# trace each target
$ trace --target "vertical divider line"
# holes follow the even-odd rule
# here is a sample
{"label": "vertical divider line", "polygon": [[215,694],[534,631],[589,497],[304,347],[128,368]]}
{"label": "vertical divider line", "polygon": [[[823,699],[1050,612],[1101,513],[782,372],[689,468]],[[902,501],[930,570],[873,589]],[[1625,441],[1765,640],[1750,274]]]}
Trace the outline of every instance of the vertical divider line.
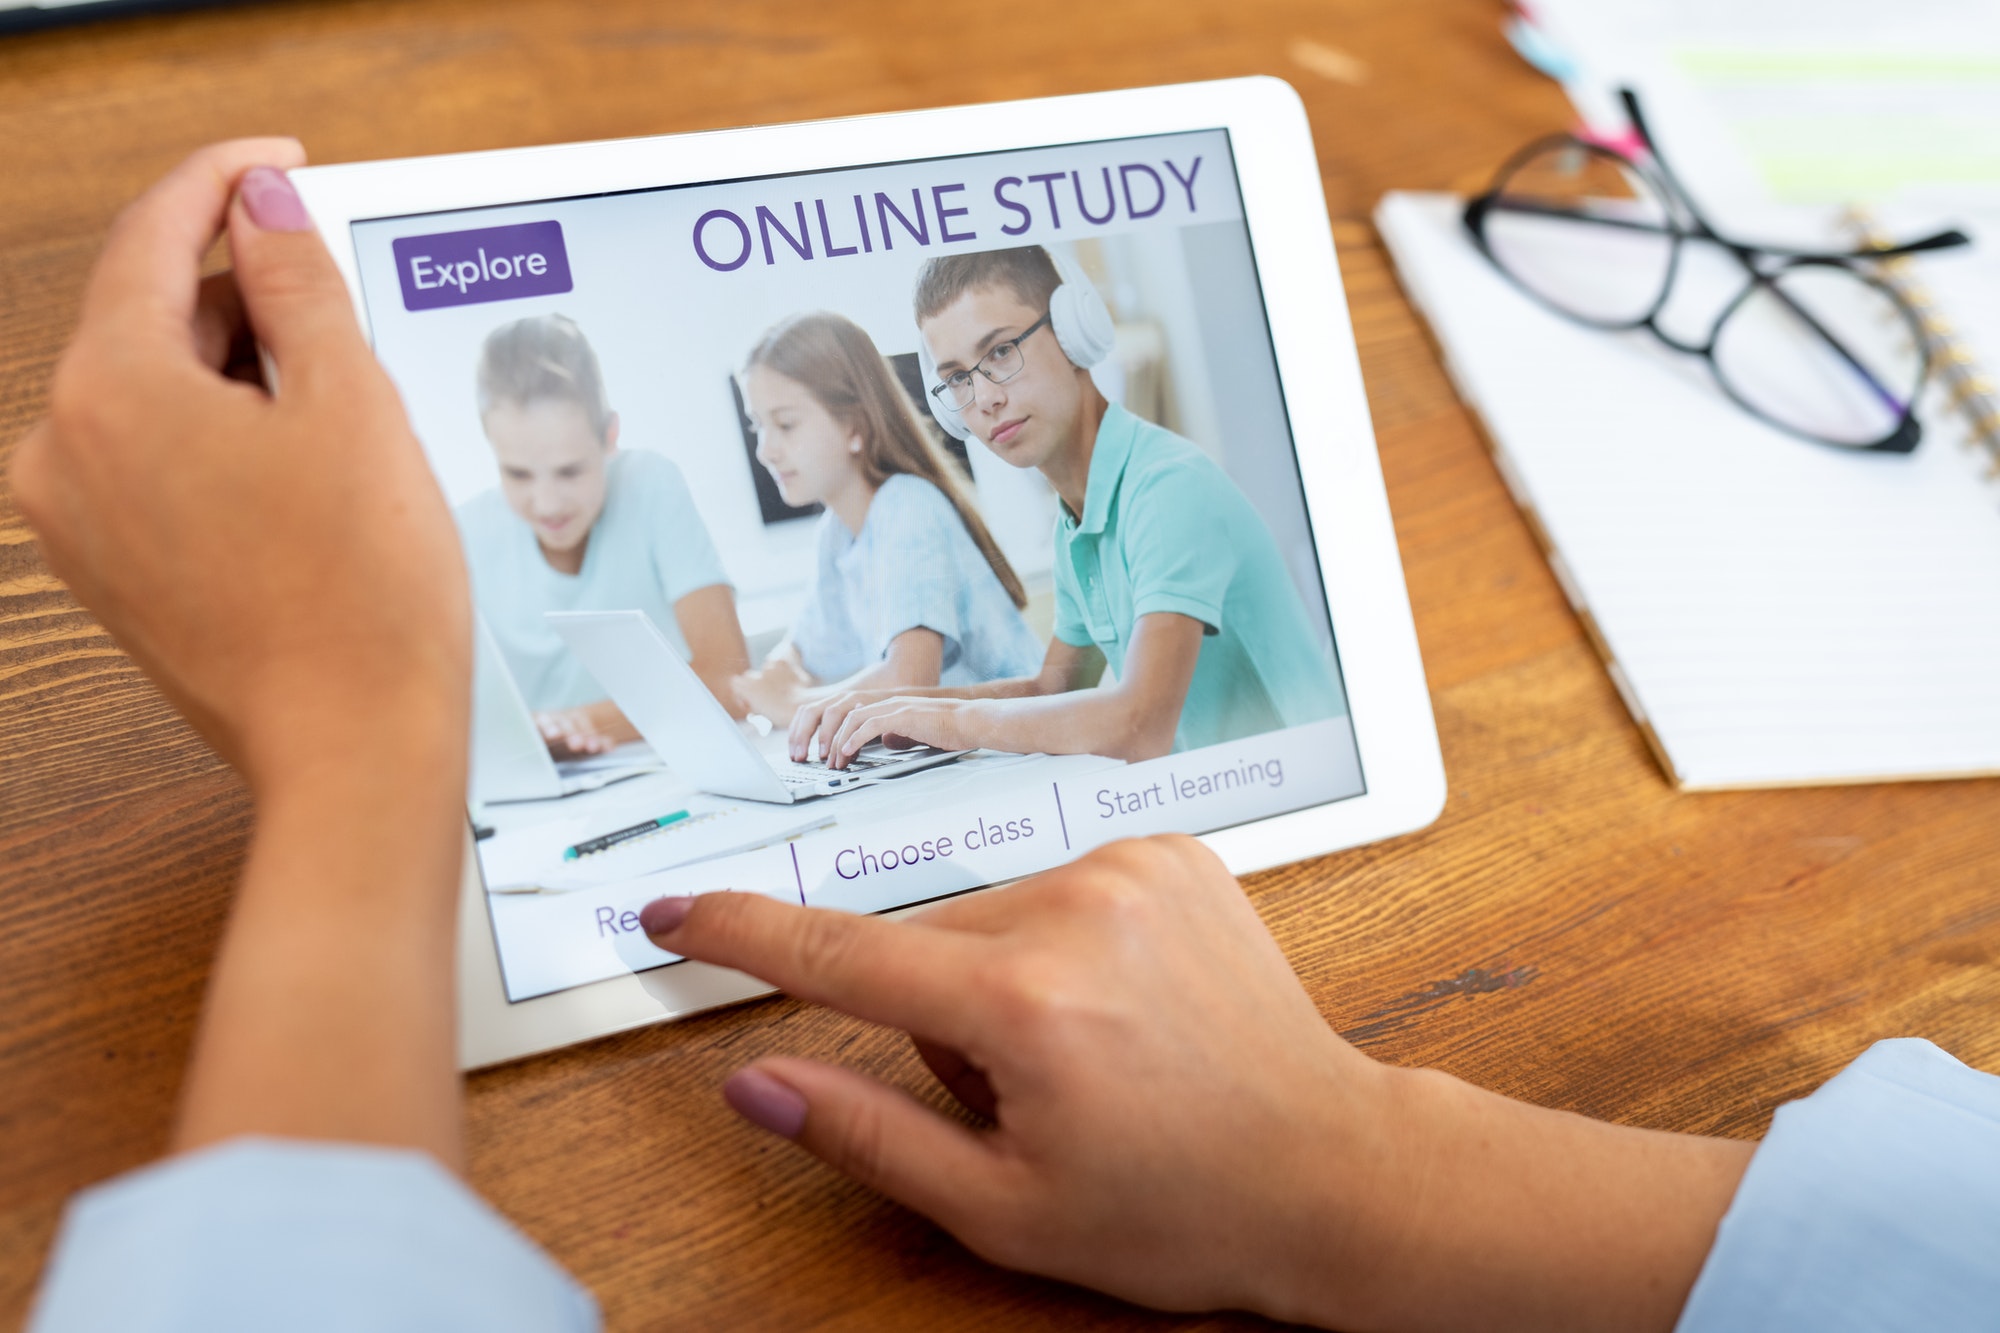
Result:
{"label": "vertical divider line", "polygon": [[803,889],[802,873],[800,869],[795,840],[787,844],[790,854],[794,871],[795,883],[801,906],[806,905]]}
{"label": "vertical divider line", "polygon": [[1059,783],[1053,782],[1051,784],[1066,852],[1071,849],[1070,837],[1067,831],[1066,818],[1060,796]]}

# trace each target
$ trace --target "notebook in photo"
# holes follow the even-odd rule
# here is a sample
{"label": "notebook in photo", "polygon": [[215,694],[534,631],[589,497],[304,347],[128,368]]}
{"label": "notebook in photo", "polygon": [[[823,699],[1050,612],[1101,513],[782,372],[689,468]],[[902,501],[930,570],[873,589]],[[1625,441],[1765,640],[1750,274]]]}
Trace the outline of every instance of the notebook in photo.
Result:
{"label": "notebook in photo", "polygon": [[1469,243],[1455,196],[1389,193],[1375,217],[1405,289],[1428,322],[1459,391],[1482,425],[1500,469],[1631,712],[1673,783],[1688,790],[1974,776],[2000,771],[2000,490],[1984,474],[1983,451],[1960,446],[1956,424],[1934,411],[1930,436],[1911,454],[1857,454],[1801,441],[1753,418],[1723,396],[1703,366],[1641,334],[1608,334],[1567,321],[1512,287]]}

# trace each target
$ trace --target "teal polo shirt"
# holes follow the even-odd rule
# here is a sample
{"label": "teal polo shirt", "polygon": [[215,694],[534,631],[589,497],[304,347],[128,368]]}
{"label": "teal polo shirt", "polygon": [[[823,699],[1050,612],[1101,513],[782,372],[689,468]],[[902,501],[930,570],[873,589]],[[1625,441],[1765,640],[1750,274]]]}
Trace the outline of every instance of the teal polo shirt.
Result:
{"label": "teal polo shirt", "polygon": [[1109,406],[1097,432],[1080,518],[1061,505],[1055,530],[1055,635],[1075,648],[1096,644],[1120,678],[1139,617],[1175,612],[1202,622],[1206,632],[1175,735],[1176,750],[1194,749],[1345,714],[1346,706],[1329,653],[1323,649],[1267,526],[1226,473],[1194,444],[1115,405]]}

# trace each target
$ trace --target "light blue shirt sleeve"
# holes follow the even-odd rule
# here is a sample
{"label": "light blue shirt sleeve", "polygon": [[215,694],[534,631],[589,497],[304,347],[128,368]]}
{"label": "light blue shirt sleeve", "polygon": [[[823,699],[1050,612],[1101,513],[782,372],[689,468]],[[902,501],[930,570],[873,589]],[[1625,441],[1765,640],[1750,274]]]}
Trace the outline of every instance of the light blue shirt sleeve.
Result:
{"label": "light blue shirt sleeve", "polygon": [[365,1329],[380,1333],[477,1330],[481,1333],[585,1333],[600,1326],[594,1300],[543,1252],[430,1157],[417,1152],[347,1144],[241,1139],[141,1169],[81,1193],[69,1206],[30,1322],[29,1333],[251,1333]]}
{"label": "light blue shirt sleeve", "polygon": [[2000,1329],[2000,1078],[1971,1069],[1925,1040],[1881,1041],[1810,1097],[1780,1108],[1740,1185],[1677,1326],[1677,1333],[1764,1333],[1922,1330],[1932,1333]]}

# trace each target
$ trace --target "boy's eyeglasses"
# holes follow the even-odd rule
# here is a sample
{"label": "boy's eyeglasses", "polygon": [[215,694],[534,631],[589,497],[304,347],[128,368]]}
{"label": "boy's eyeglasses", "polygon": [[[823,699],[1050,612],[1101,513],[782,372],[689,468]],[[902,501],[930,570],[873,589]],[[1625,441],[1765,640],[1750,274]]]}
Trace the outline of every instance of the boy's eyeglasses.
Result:
{"label": "boy's eyeglasses", "polygon": [[[1963,233],[1952,229],[1893,247],[1846,252],[1818,252],[1752,244],[1725,237],[1706,221],[1672,173],[1647,131],[1636,96],[1628,89],[1620,94],[1646,160],[1565,133],[1532,142],[1503,164],[1487,191],[1468,202],[1462,219],[1478,248],[1515,285],[1569,319],[1605,330],[1646,329],[1674,350],[1704,357],[1725,393],[1757,417],[1810,441],[1859,450],[1909,452],[1922,437],[1914,405],[1931,367],[1928,344],[1916,311],[1865,267],[1865,261],[1969,244]],[[1700,337],[1676,337],[1668,307],[1688,302],[1719,310]]]}
{"label": "boy's eyeglasses", "polygon": [[[1051,315],[1047,312],[1015,338],[993,345],[972,369],[995,384],[1002,384],[1019,374],[1026,363],[1019,346],[1032,334],[1049,323]],[[961,412],[972,404],[976,396],[972,371],[960,370],[946,376],[942,382],[932,387],[929,392],[954,411]]]}

